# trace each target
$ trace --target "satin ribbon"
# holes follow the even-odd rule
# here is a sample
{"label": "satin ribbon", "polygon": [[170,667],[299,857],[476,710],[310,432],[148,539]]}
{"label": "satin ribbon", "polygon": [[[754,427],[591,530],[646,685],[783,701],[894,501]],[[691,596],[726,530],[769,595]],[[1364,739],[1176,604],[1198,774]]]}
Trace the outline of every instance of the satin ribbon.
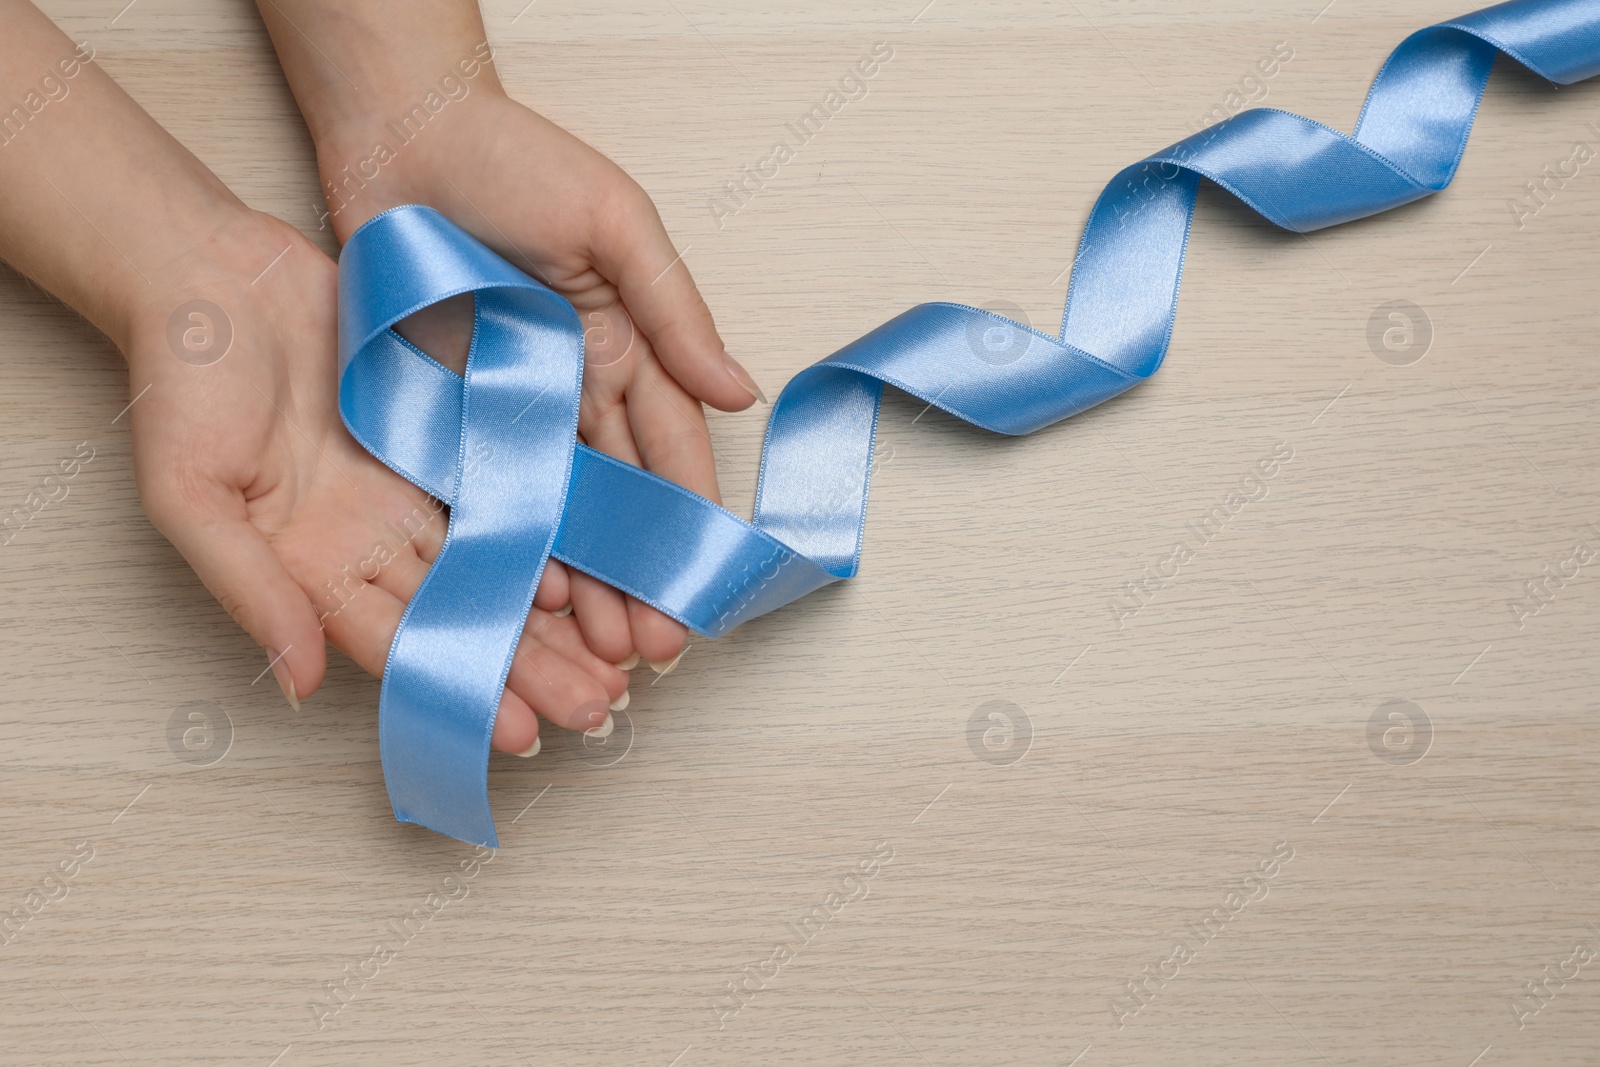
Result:
{"label": "satin ribbon", "polygon": [[[395,816],[473,843],[498,845],[487,794],[487,760],[494,717],[540,574],[551,555],[713,637],[858,570],[877,415],[884,382],[996,434],[1023,435],[1094,406],[1149,378],[1166,355],[1199,179],[1209,178],[1281,228],[1304,233],[1385,211],[1446,188],[1456,170],[1498,50],[1550,81],[1568,85],[1600,73],[1600,0],[1515,0],[1413,33],[1394,50],[1373,83],[1353,137],[1275,108],[1246,111],[1170,146],[1119,173],[1098,198],[1077,253],[1060,336],[1050,337],[987,311],[943,302],[916,306],[794,377],[771,408],[752,523],[676,485],[575,443],[584,335],[574,308],[428,207],[408,205],[377,216],[352,235],[340,258],[340,411],[350,432],[379,460],[450,506],[448,538],[401,621],[386,667],[380,705],[380,746]],[[468,291],[476,298],[476,328],[464,378],[401,340],[392,325],[423,307]]]}

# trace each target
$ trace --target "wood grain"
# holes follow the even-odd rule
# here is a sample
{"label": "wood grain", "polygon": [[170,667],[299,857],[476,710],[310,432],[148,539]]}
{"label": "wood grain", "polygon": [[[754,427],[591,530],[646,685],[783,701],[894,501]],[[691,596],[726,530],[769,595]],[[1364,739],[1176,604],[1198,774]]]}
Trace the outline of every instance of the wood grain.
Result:
{"label": "wood grain", "polygon": [[[376,750],[377,683],[337,656],[326,687],[297,714],[258,675],[265,663],[140,513],[130,471],[125,370],[103,338],[10,272],[0,279],[0,349],[5,353],[0,504],[8,511],[80,440],[96,452],[62,499],[1,548],[0,912],[86,847],[94,857],[0,949],[0,1062],[22,1064],[749,1064],[1594,1064],[1600,1047],[1600,964],[1565,982],[1521,1028],[1512,1003],[1583,944],[1600,950],[1596,782],[1600,562],[1517,626],[1524,585],[1600,536],[1600,378],[1593,314],[1600,257],[1600,173],[1583,172],[1520,230],[1506,201],[1600,122],[1600,84],[1556,90],[1504,66],[1495,74],[1458,181],[1435,200],[1307,239],[1279,233],[1219,195],[1202,196],[1169,364],[1149,385],[1023,441],[989,438],[900,395],[887,399],[862,576],[690,651],[672,676],[636,675],[626,756],[608,766],[553,736],[533,762],[494,757],[491,789],[504,847],[467,879],[468,848],[391,819]],[[737,354],[771,392],[806,365],[914,302],[1008,302],[1045,328],[1059,317],[1071,255],[1096,192],[1120,166],[1182,136],[1280,41],[1294,48],[1264,101],[1349,129],[1377,65],[1408,30],[1461,13],[1455,0],[1321,2],[1114,0],[747,5],[696,0],[492,0],[485,17],[511,90],[616,158],[651,191]],[[45,5],[153,113],[252,204],[286,217],[320,241],[312,150],[251,5],[237,0],[54,1]],[[709,201],[880,39],[896,51],[877,79],[740,212],[718,225]],[[1136,615],[1117,620],[1115,600],[1278,446],[1294,456]],[[762,413],[711,416],[726,499],[746,509],[754,490]],[[1431,348],[1408,367],[1381,362],[1367,344],[1369,318],[1391,299],[1418,304],[1433,325]],[[207,767],[174,756],[168,724],[200,701],[230,743]],[[1429,744],[1382,732],[1398,699],[1425,718]],[[982,744],[996,700],[1024,726],[996,755]],[[335,1015],[325,984],[372,970]],[[1126,986],[1148,974],[1139,1012]],[[772,977],[773,945],[793,951]]]}

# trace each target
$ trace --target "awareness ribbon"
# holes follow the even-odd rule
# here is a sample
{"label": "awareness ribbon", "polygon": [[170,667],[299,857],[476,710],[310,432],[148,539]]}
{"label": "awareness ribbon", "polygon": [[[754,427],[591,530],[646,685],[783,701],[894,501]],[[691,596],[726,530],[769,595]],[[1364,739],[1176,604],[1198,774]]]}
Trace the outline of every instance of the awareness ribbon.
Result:
{"label": "awareness ribbon", "polygon": [[[575,439],[585,343],[578,315],[563,298],[517,270],[431,208],[410,204],[374,217],[350,237],[340,258],[339,406],[347,428],[374,457],[451,507],[447,540],[402,618],[384,671],[379,748],[396,817],[472,843],[498,845],[488,800],[487,763],[495,713],[545,560],[552,555],[711,637],[857,572],[877,417],[884,382],[993,433],[1024,435],[1103,402],[1152,376],[1166,354],[1199,179],[1207,178],[1283,229],[1304,233],[1378,213],[1445,189],[1457,170],[1497,51],[1556,84],[1572,84],[1600,73],[1600,0],[1514,0],[1412,33],[1393,51],[1371,87],[1353,137],[1284,110],[1254,109],[1222,121],[1121,171],[1099,196],[1077,252],[1060,337],[1050,337],[987,311],[943,302],[916,306],[795,376],[772,406],[751,523],[668,481],[580,445]],[[392,325],[422,308],[467,291],[475,297],[475,331],[464,378],[399,338]]]}

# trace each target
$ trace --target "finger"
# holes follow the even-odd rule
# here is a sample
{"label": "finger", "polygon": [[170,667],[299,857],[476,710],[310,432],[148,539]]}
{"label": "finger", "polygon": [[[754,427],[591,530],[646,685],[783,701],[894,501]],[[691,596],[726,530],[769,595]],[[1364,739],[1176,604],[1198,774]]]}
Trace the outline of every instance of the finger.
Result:
{"label": "finger", "polygon": [[687,638],[687,629],[677,621],[633,597],[626,600],[628,620],[634,646],[641,657],[654,664],[672,661],[682,650]]}
{"label": "finger", "polygon": [[[591,699],[603,693],[607,703],[620,697],[627,690],[628,678],[614,664],[600,659],[589,649],[575,620],[568,618],[557,619],[547,611],[535,607],[530,613],[519,641],[518,657],[530,653],[536,645],[545,645],[592,678],[598,693],[586,693],[584,699]],[[382,566],[368,582],[391,595],[402,605],[408,603],[427,575],[429,566],[412,553],[400,553]],[[530,701],[542,714],[547,706],[551,709],[552,719],[566,725],[560,718],[570,710],[571,706],[558,703],[543,705]]]}
{"label": "finger", "polygon": [[701,404],[684,391],[679,384],[652,362],[642,366],[627,390],[625,408],[632,440],[636,443],[644,467],[701,495],[720,503],[712,444]]}
{"label": "finger", "polygon": [[586,396],[580,409],[580,430],[589,446],[623,462],[638,466],[642,465],[626,406],[621,400],[607,405],[592,404]]}
{"label": "finger", "polygon": [[327,653],[317,611],[264,537],[248,520],[242,495],[217,484],[200,489],[201,497],[182,500],[166,498],[160,489],[146,492],[146,506],[157,528],[174,544],[219,603],[266,652],[274,677],[290,702],[298,710],[299,700],[314,693],[323,681]]}
{"label": "finger", "polygon": [[691,394],[721,410],[740,411],[763,396],[748,372],[727,354],[707,306],[666,231],[652,202],[642,189],[629,183],[599,218],[594,235],[595,266],[616,285],[629,314],[656,351],[667,370]]}
{"label": "finger", "polygon": [[[329,639],[368,673],[382,677],[396,629],[403,615],[405,602],[377,584],[364,582],[339,610],[324,619]],[[491,747],[499,751],[529,755],[539,735],[536,708],[514,690],[502,694],[491,736]],[[571,719],[571,708],[551,706],[554,713]],[[551,673],[557,672],[553,664],[541,664],[542,668]],[[598,683],[591,680],[593,690],[603,692]]]}
{"label": "finger", "polygon": [[367,582],[361,582],[347,599],[342,599],[339,608],[323,617],[326,638],[369,674],[379,677],[383,675],[394,635],[404,611],[405,603],[384,588]]}
{"label": "finger", "polygon": [[380,565],[373,576],[360,575],[368,584],[375,585],[387,592],[403,605],[409,602],[426,577],[431,566],[414,553],[402,550]]}
{"label": "finger", "polygon": [[414,510],[413,514],[427,517],[412,531],[412,523],[404,523],[410,542],[419,557],[430,566],[442,548],[448,529],[448,513],[442,503],[430,497],[424,503]]}
{"label": "finger", "polygon": [[623,663],[633,654],[632,635],[623,594],[587,574],[574,569],[569,571],[569,582],[574,616],[578,621],[583,637],[594,654],[610,663]]}
{"label": "finger", "polygon": [[552,558],[547,563],[535,595],[534,606],[551,613],[570,605],[570,591],[568,575],[565,567],[558,561]]}
{"label": "finger", "polygon": [[[569,604],[570,600],[566,570],[557,560],[549,559],[535,597],[535,606],[548,611],[557,611]],[[435,561],[444,541],[447,525],[446,518],[440,513],[411,535],[411,543],[418,557],[429,567]]]}
{"label": "finger", "polygon": [[598,657],[588,645],[575,615],[557,617],[538,608],[530,613],[524,629],[523,644],[532,641],[547,646],[571,661],[601,684],[611,701],[618,699],[628,689],[629,675],[617,665]]}
{"label": "finger", "polygon": [[604,728],[614,698],[588,673],[549,646],[524,636],[513,661],[507,688],[540,714],[557,725],[568,729],[581,730]]}
{"label": "finger", "polygon": [[537,755],[541,748],[538,717],[534,710],[516,694],[509,690],[503,692],[491,733],[491,749],[515,755],[526,757]]}

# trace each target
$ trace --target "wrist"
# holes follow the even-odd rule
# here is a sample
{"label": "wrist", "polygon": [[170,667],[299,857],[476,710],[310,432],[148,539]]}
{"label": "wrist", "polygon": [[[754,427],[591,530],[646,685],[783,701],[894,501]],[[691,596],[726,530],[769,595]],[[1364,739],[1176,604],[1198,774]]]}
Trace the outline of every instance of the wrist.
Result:
{"label": "wrist", "polygon": [[332,226],[342,243],[363,221],[397,204],[429,200],[435,193],[433,186],[445,165],[474,143],[470,129],[481,129],[485,117],[510,103],[492,66],[492,50],[482,42],[450,61],[440,60],[434,77],[420,76],[360,93],[360,110],[348,107],[316,124],[313,134],[327,215],[323,221]]}
{"label": "wrist", "polygon": [[[316,144],[362,142],[391,124],[414,137],[443,112],[475,95],[503,93],[494,64],[494,50],[481,33],[474,35],[452,34],[450,39],[420,48],[408,42],[369,40],[352,64],[362,84],[358,92],[345,83],[331,81],[295,88],[307,98],[301,108]],[[378,54],[367,54],[376,47]]]}
{"label": "wrist", "polygon": [[[271,270],[280,268],[286,252],[306,239],[288,223],[234,202],[196,216],[163,248],[159,266],[112,298],[113,320],[100,324],[136,370],[149,361],[169,361],[173,355],[188,362],[206,363],[223,354],[214,347],[226,343],[226,333],[232,330],[228,307],[236,308]],[[200,319],[193,319],[188,312],[202,306]],[[202,305],[209,305],[214,312],[208,315]]]}
{"label": "wrist", "polygon": [[[225,185],[144,111],[95,63],[91,45],[74,46],[35,8],[23,3],[3,16],[7,28],[0,36],[0,90],[6,99],[32,98],[23,121],[8,115],[0,166],[0,256],[77,311],[127,352],[137,323],[181,288],[195,284],[196,263],[218,261],[217,236],[259,231],[258,220]],[[52,108],[44,120],[31,119],[47,104]]]}

